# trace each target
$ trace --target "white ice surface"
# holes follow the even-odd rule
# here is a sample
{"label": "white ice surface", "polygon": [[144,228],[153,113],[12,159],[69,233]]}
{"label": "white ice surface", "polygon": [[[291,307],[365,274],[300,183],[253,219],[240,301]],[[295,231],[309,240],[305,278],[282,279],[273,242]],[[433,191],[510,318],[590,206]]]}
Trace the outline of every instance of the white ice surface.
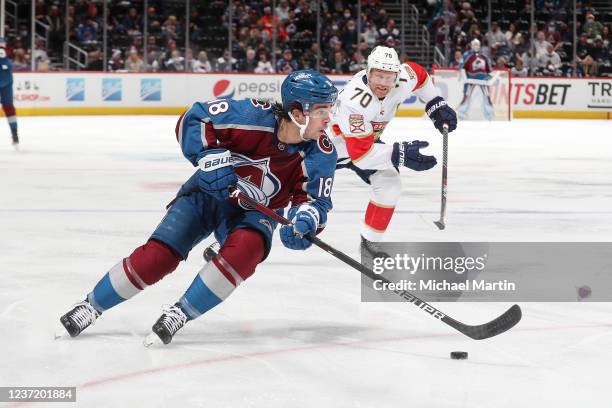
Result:
{"label": "white ice surface", "polygon": [[[9,145],[8,126],[1,131],[0,156],[0,386],[77,386],[78,407],[436,407],[611,407],[610,374],[612,363],[612,303],[522,303],[524,318],[516,328],[491,340],[472,341],[411,306],[400,303],[360,303],[360,274],[316,248],[300,254],[284,248],[277,239],[269,259],[226,302],[181,330],[169,347],[146,349],[140,344],[165,303],[172,303],[183,293],[202,263],[200,244],[176,272],[138,296],[108,312],[79,338],[53,340],[59,316],[84,297],[108,268],[145,241],[164,214],[164,206],[193,169],[182,157],[173,134],[175,116],[139,116],[135,117],[39,117],[18,119],[23,143],[18,153]],[[386,238],[399,241],[612,241],[612,121],[516,121],[509,123],[463,123],[450,137],[448,228],[441,233],[432,224],[439,211],[440,167],[424,173],[402,171],[404,192]],[[338,171],[334,187],[334,210],[322,239],[357,258],[359,224],[368,198],[368,189],[351,172]],[[427,120],[395,119],[388,128],[385,139],[428,139],[440,160],[441,139]],[[470,325],[487,321],[509,306],[496,303],[438,304],[439,308]],[[448,359],[450,350],[469,351],[468,361]]]}

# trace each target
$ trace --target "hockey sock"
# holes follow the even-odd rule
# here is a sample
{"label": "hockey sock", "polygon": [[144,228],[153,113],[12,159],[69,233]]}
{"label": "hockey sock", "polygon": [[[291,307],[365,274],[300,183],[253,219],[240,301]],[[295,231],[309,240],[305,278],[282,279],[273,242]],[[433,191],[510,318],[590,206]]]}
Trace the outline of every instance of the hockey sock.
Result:
{"label": "hockey sock", "polygon": [[360,234],[369,241],[380,241],[389,224],[394,212],[394,207],[383,206],[370,201],[366,210],[364,226]]}
{"label": "hockey sock", "polygon": [[263,259],[265,250],[263,238],[259,232],[251,229],[238,229],[231,232],[215,257],[202,268],[188,289],[178,302],[189,320],[193,320],[219,304],[229,296],[237,286],[253,274],[258,263]]}
{"label": "hockey sock", "polygon": [[17,120],[15,108],[13,104],[2,104],[3,109],[11,130],[12,135],[17,133]]}
{"label": "hockey sock", "polygon": [[136,249],[129,257],[125,258],[110,269],[88,295],[87,299],[92,306],[101,313],[134,296],[147,287],[155,283],[176,269],[181,257],[160,241],[149,240],[146,244]]}

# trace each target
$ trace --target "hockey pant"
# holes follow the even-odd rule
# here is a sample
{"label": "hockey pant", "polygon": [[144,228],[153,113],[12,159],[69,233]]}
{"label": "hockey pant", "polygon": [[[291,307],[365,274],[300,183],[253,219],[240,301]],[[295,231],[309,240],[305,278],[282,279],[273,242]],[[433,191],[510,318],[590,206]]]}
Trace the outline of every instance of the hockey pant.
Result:
{"label": "hockey pant", "polygon": [[137,249],[110,269],[87,296],[89,302],[100,312],[107,310],[138,294],[147,287],[154,284],[176,269],[180,261],[186,258],[189,251],[214,230],[221,247],[217,256],[204,266],[198,273],[190,286],[179,301],[182,309],[189,319],[194,319],[220,303],[230,295],[236,287],[253,274],[257,265],[264,260],[269,251],[273,232],[277,224],[255,211],[244,211],[217,201],[201,193],[190,196],[182,197],[172,206],[147,243]]}
{"label": "hockey pant", "polygon": [[370,200],[367,207],[364,220],[361,229],[361,235],[368,240],[377,242],[381,241],[393,215],[395,207],[401,194],[401,181],[399,173],[396,169],[374,170],[363,170],[350,162],[338,166],[338,168],[347,168],[352,170],[371,187]]}

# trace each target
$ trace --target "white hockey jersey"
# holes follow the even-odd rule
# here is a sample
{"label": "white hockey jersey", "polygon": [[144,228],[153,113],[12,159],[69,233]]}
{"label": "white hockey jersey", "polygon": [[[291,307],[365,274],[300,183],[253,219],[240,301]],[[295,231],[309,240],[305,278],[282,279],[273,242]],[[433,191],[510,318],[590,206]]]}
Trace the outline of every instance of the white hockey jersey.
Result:
{"label": "white hockey jersey", "polygon": [[361,169],[381,170],[393,167],[391,160],[393,146],[374,142],[378,141],[387,124],[395,115],[399,105],[413,94],[419,97],[426,103],[438,95],[438,93],[425,69],[417,63],[407,62],[401,65],[398,83],[385,98],[379,100],[368,86],[366,70],[362,70],[353,77],[340,93],[333,110],[333,116],[327,132],[335,146],[338,153],[338,160],[341,164],[350,160]]}

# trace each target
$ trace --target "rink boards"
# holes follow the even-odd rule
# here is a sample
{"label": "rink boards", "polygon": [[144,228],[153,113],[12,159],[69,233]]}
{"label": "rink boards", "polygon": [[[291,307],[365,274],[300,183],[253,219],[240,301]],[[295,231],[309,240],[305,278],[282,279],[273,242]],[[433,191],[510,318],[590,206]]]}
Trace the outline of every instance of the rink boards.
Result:
{"label": "rink boards", "polygon": [[[19,115],[99,115],[134,114],[179,114],[194,102],[223,98],[259,98],[280,100],[280,86],[285,75],[251,74],[139,73],[67,72],[42,73],[14,73],[14,100]],[[511,92],[499,93],[503,97],[510,97],[514,118],[567,118],[612,119],[612,79],[600,78],[568,78],[514,77],[510,82]],[[397,116],[423,116],[424,105],[415,95],[403,101]],[[332,81],[341,90],[349,79],[350,75],[331,75]],[[449,90],[439,89],[443,95]],[[462,87],[461,83],[457,82],[456,87]]]}

